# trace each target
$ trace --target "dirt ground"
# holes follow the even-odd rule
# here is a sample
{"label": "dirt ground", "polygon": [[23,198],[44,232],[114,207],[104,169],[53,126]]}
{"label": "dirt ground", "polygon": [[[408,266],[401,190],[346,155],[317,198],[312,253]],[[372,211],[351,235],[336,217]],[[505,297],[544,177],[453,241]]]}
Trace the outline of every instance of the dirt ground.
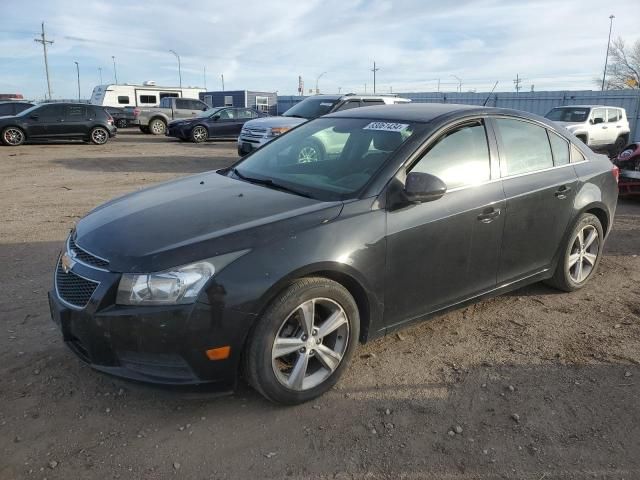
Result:
{"label": "dirt ground", "polygon": [[123,381],[89,369],[66,348],[49,317],[46,294],[51,285],[56,256],[71,225],[89,210],[112,197],[165,180],[223,166],[236,159],[234,143],[187,144],[125,130],[113,141],[103,147],[80,144],[34,145],[0,149],[0,265],[2,269],[0,308],[0,479],[159,479],[170,478],[217,479],[362,479],[640,479],[640,252],[640,201],[621,201],[599,273],[580,293],[561,294],[540,284],[465,308],[360,347],[350,368],[334,390],[317,401],[297,407],[275,407],[244,385],[234,396],[217,397],[205,389],[176,390]]}

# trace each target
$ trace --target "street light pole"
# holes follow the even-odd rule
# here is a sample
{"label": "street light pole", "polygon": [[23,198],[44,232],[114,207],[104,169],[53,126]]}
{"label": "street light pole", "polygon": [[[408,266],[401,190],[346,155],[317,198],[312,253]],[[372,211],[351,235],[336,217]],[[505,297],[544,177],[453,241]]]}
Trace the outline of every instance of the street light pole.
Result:
{"label": "street light pole", "polygon": [[381,69],[377,68],[376,67],[376,63],[374,60],[373,65],[373,69],[371,70],[373,73],[373,92],[375,95],[376,91],[376,72]]}
{"label": "street light pole", "polygon": [[458,82],[458,90],[461,94],[462,88],[462,82],[461,78],[457,76],[452,74],[451,76],[455,78]]}
{"label": "street light pole", "polygon": [[79,103],[81,98],[80,85],[79,64],[77,61],[74,61],[75,65],[76,65],[77,75],[78,98]]}
{"label": "street light pole", "polygon": [[113,65],[114,75],[115,84],[117,85],[118,84],[117,75],[115,59],[115,56],[112,56]]}
{"label": "street light pole", "polygon": [[607,47],[605,60],[604,69],[602,82],[601,91],[604,91],[606,75],[606,71],[607,67],[609,51],[610,47],[610,42],[612,30],[612,25],[614,17],[615,18],[614,14],[609,16],[610,22],[610,27]]}
{"label": "street light pole", "polygon": [[320,78],[328,72],[325,72],[327,71],[323,72],[319,75],[318,75],[316,79],[315,92],[317,94],[319,94],[319,90],[318,83]]}
{"label": "street light pole", "polygon": [[178,62],[179,78],[179,84],[180,88],[182,88],[181,71],[181,65],[180,56],[173,50],[169,50],[170,52],[176,56]]}

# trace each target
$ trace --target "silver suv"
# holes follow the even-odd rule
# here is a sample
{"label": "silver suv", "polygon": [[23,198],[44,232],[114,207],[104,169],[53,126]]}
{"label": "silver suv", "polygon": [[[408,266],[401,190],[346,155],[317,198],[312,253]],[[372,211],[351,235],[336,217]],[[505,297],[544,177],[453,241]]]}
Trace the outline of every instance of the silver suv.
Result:
{"label": "silver suv", "polygon": [[608,150],[611,155],[617,155],[629,141],[630,128],[625,109],[618,107],[595,105],[576,105],[552,108],[545,117],[556,122],[570,131],[592,149],[601,150]]}
{"label": "silver suv", "polygon": [[[411,100],[394,96],[374,95],[362,95],[348,94],[346,95],[317,95],[307,98],[290,108],[281,116],[264,117],[246,122],[237,140],[238,154],[243,156],[260,147],[274,138],[291,129],[314,118],[337,111],[369,106],[410,102]],[[327,151],[332,147],[324,143],[321,138],[304,146],[299,153],[298,162],[305,162],[322,160],[332,152]]]}

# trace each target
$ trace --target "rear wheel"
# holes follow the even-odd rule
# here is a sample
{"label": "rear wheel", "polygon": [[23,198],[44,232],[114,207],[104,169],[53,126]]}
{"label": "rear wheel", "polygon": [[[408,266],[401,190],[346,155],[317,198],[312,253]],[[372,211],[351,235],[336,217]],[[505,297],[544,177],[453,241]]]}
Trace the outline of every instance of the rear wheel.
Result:
{"label": "rear wheel", "polygon": [[568,291],[574,291],[583,287],[595,272],[601,260],[604,237],[601,222],[595,215],[587,213],[580,217],[570,236],[563,253],[560,258],[553,277],[547,283],[561,290]]}
{"label": "rear wheel", "polygon": [[2,137],[1,139],[3,144],[9,146],[18,146],[22,144],[26,139],[24,131],[18,127],[14,127],[10,126],[5,128],[2,132]]}
{"label": "rear wheel", "polygon": [[271,401],[287,404],[297,404],[316,398],[330,389],[338,380],[352,355],[359,337],[359,313],[354,299],[342,285],[325,278],[304,278],[296,281],[275,299],[260,318],[250,337],[244,359],[246,379],[254,388]]}
{"label": "rear wheel", "polygon": [[625,136],[621,136],[617,138],[615,142],[611,148],[609,153],[612,158],[620,154],[626,145],[627,143],[627,139]]}
{"label": "rear wheel", "polygon": [[208,132],[206,128],[206,127],[199,125],[195,127],[192,130],[190,137],[193,142],[198,143],[202,143],[207,141],[208,139]]}
{"label": "rear wheel", "polygon": [[119,128],[126,128],[128,125],[128,123],[126,119],[121,118],[116,121],[116,126]]}
{"label": "rear wheel", "polygon": [[96,127],[91,130],[90,135],[90,142],[97,145],[101,145],[107,143],[109,137],[109,133],[105,128],[101,127]]}
{"label": "rear wheel", "polygon": [[156,118],[152,120],[149,124],[149,129],[152,134],[157,135],[161,135],[165,134],[167,126],[165,122],[161,119]]}

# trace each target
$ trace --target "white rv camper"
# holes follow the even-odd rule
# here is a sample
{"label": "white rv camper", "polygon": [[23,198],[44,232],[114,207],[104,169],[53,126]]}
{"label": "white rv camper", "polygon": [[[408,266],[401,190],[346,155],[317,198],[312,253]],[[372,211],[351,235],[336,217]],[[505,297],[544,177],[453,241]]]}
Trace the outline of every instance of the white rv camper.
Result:
{"label": "white rv camper", "polygon": [[154,107],[159,105],[161,99],[167,97],[189,98],[198,99],[199,93],[206,91],[202,88],[192,87],[187,88],[173,87],[166,87],[156,86],[154,81],[146,81],[142,85],[124,84],[108,84],[96,86],[93,90],[91,98],[91,103],[97,105],[113,107]]}

